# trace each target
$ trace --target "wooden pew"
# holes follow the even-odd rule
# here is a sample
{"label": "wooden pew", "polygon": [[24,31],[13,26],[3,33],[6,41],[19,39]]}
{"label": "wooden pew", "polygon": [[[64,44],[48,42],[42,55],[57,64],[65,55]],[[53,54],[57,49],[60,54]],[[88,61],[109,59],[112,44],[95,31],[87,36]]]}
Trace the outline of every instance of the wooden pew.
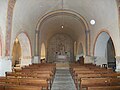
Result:
{"label": "wooden pew", "polygon": [[0,90],[5,90],[6,78],[7,77],[0,77]]}
{"label": "wooden pew", "polygon": [[0,77],[0,90],[5,90],[6,77]]}
{"label": "wooden pew", "polygon": [[[15,87],[16,85],[18,89],[19,88],[18,90],[42,90],[43,87],[41,85],[41,80],[32,78],[27,79],[29,78],[12,78],[0,77],[0,90],[17,90],[16,87]],[[20,87],[24,86],[23,85],[27,88],[24,89],[18,87]],[[44,89],[47,90],[48,90],[48,88]],[[43,82],[42,80],[42,84],[43,86]],[[45,83],[47,83],[46,81]],[[9,87],[11,88],[8,88]],[[16,89],[13,89],[14,88]]]}
{"label": "wooden pew", "polygon": [[44,88],[46,90],[48,90],[49,86],[47,81],[43,79],[44,80],[37,78],[6,78],[6,80],[4,84],[1,84],[1,86],[2,86],[6,85],[4,86],[9,85],[13,86],[20,85],[24,85],[37,86]]}
{"label": "wooden pew", "polygon": [[[12,86],[8,85],[7,87],[6,85],[4,90],[42,90],[42,88],[40,87],[34,86],[22,85]],[[0,90],[1,90],[1,89],[0,88]]]}
{"label": "wooden pew", "polygon": [[82,90],[82,88],[94,87],[101,86],[120,86],[120,78],[81,78],[80,85],[80,90]]}
{"label": "wooden pew", "polygon": [[80,83],[82,78],[118,78],[116,77],[120,76],[120,73],[106,73],[102,74],[96,73],[98,74],[95,73],[91,73],[93,74],[78,74],[78,76],[74,77],[74,81],[77,87],[78,85],[79,87],[79,83]]}
{"label": "wooden pew", "polygon": [[80,90],[83,90],[81,89],[86,88],[92,86],[96,86],[101,85],[99,86],[103,86],[107,85],[105,86],[109,85],[108,81],[109,83],[109,79],[105,78],[81,78],[80,81]]}
{"label": "wooden pew", "polygon": [[[76,85],[77,89],[83,90],[82,89],[83,87],[87,88],[89,90],[100,90],[97,88],[96,87],[100,86],[100,87],[104,88],[104,87],[107,89],[100,89],[101,90],[120,90],[119,88],[120,84],[119,81],[120,83],[120,78],[116,78],[120,76],[120,73],[116,73],[112,71],[112,69],[101,68],[100,66],[90,65],[92,66],[88,65],[84,65],[72,64],[74,65],[69,65],[71,66],[70,69],[72,75]],[[95,88],[96,89],[90,89],[93,87],[95,87]],[[109,84],[109,88],[108,86]],[[91,78],[93,79],[90,79]]]}
{"label": "wooden pew", "polygon": [[10,83],[8,84],[12,83],[13,84],[15,80],[16,85],[17,84],[25,83],[28,84],[28,83],[31,84],[29,83],[34,84],[38,84],[39,83],[41,87],[46,88],[48,90],[49,86],[51,89],[51,83],[47,76],[48,76],[48,73],[46,77],[46,74],[36,74],[38,75],[34,74],[30,74],[32,75],[28,74],[29,75],[25,74],[21,73],[17,74],[19,73],[15,74],[14,72],[9,73],[11,72],[7,73],[6,72],[7,83]]}
{"label": "wooden pew", "polygon": [[5,90],[5,86],[4,85],[0,85],[0,90]]}
{"label": "wooden pew", "polygon": [[42,74],[32,73],[20,73],[10,72],[6,72],[6,76],[7,78],[10,77],[19,77],[17,78],[22,77],[27,78],[27,77],[40,78],[38,79],[42,78],[43,80],[43,78],[48,80],[52,79],[51,78],[50,74],[44,74],[40,73]]}
{"label": "wooden pew", "polygon": [[44,80],[37,78],[19,78],[18,80],[20,85],[24,85],[37,86],[42,87],[42,89],[44,89],[48,90],[49,86],[47,81],[43,79]]}
{"label": "wooden pew", "polygon": [[120,86],[96,86],[92,87],[87,87],[87,89],[85,90],[120,90]]}
{"label": "wooden pew", "polygon": [[[7,80],[7,84],[9,81],[9,85],[10,83],[14,83],[11,78],[18,78],[19,80],[18,81],[20,85],[20,82],[24,82],[25,81],[25,84],[29,84],[27,83],[26,82],[29,82],[26,80],[33,81],[30,79],[37,79],[41,80],[40,86],[45,87],[47,87],[48,90],[48,85],[51,89],[52,82],[54,78],[56,68],[56,64],[48,64],[44,63],[46,64],[34,64],[27,66],[23,67],[22,69],[14,70],[15,72],[10,73],[6,73],[6,78],[10,79],[11,80]],[[48,83],[45,82],[46,80],[47,82]],[[24,77],[24,80],[23,79]],[[17,83],[17,80],[16,81]]]}

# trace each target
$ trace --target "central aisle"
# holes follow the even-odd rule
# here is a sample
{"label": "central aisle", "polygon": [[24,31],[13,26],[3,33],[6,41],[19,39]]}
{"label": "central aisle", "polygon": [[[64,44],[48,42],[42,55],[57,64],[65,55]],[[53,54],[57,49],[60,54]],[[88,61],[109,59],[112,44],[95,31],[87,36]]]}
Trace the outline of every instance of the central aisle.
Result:
{"label": "central aisle", "polygon": [[76,90],[76,88],[73,80],[71,75],[69,71],[69,69],[56,69],[56,72],[55,77],[53,82],[52,89],[50,90]]}

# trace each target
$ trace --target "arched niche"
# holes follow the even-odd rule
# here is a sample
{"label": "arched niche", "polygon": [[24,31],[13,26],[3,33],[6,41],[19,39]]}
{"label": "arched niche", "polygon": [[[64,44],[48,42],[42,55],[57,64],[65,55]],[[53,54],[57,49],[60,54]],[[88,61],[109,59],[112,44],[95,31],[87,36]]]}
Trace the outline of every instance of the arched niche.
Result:
{"label": "arched niche", "polygon": [[20,62],[21,56],[21,46],[19,40],[16,38],[14,42],[12,53],[12,66],[16,66],[20,65],[20,64],[21,60]]}
{"label": "arched niche", "polygon": [[46,57],[45,44],[43,42],[41,45],[41,51],[40,56],[41,60],[45,60],[46,58]]}
{"label": "arched niche", "polygon": [[[114,68],[115,67],[115,63],[116,62],[112,63],[114,61],[113,58],[114,57],[115,60],[115,51],[113,42],[110,36],[107,32],[101,32],[98,36],[96,40],[94,52],[95,59],[96,58],[94,63],[98,65],[108,64],[106,65],[109,67]],[[112,56],[110,56],[111,54]],[[110,65],[111,64],[113,65]]]}
{"label": "arched niche", "polygon": [[18,40],[20,44],[21,48],[21,57],[19,58],[20,60],[20,66],[23,66],[28,65],[32,63],[31,54],[31,47],[29,39],[26,33],[20,33],[17,37]]}

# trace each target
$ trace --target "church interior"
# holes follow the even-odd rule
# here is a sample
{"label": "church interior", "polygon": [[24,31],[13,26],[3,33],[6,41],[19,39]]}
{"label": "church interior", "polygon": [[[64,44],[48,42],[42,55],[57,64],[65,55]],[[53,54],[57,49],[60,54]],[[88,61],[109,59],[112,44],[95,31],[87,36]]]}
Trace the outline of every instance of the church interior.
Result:
{"label": "church interior", "polygon": [[120,0],[0,0],[0,90],[120,90],[120,28]]}

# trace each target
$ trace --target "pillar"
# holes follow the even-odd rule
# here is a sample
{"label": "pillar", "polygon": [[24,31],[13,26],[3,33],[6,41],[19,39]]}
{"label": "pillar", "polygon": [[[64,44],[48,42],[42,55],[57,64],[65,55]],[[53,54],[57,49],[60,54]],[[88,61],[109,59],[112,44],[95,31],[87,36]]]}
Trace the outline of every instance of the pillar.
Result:
{"label": "pillar", "polygon": [[85,30],[86,38],[86,55],[90,55],[90,39],[89,41],[90,37],[90,30]]}
{"label": "pillar", "polygon": [[35,55],[34,55],[32,63],[40,63],[39,56],[39,38],[38,40],[39,36],[39,31],[37,29],[35,32],[35,44],[34,51]]}

